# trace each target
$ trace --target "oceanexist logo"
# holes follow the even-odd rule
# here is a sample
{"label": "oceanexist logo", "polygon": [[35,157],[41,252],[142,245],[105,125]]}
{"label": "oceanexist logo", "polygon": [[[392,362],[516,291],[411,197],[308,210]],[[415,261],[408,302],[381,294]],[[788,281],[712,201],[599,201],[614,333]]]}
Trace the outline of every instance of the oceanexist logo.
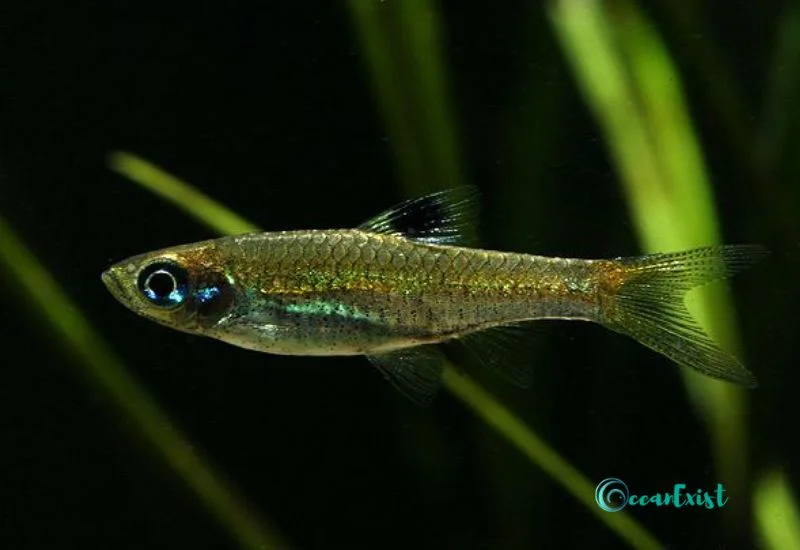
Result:
{"label": "oceanexist logo", "polygon": [[716,489],[711,492],[701,489],[694,491],[687,491],[686,484],[674,484],[671,492],[656,493],[647,495],[643,494],[631,494],[626,484],[618,478],[607,478],[600,482],[595,489],[595,500],[600,508],[608,512],[617,512],[629,505],[642,507],[650,505],[661,507],[667,506],[676,508],[701,507],[708,509],[721,508],[730,500],[724,496],[725,490],[723,484],[718,483]]}

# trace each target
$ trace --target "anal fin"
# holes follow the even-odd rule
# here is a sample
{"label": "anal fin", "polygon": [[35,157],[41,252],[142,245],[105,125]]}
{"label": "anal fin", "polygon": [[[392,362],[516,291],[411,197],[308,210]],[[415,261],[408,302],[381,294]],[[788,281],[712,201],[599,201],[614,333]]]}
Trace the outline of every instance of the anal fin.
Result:
{"label": "anal fin", "polygon": [[425,406],[429,405],[441,386],[444,366],[444,358],[442,353],[433,345],[416,346],[381,354],[367,355],[367,357],[400,392],[420,406]]}
{"label": "anal fin", "polygon": [[463,346],[481,365],[494,372],[516,385],[525,388],[532,386],[533,377],[531,362],[535,354],[536,339],[532,337],[534,330],[526,323],[500,326],[469,334],[449,342]]}

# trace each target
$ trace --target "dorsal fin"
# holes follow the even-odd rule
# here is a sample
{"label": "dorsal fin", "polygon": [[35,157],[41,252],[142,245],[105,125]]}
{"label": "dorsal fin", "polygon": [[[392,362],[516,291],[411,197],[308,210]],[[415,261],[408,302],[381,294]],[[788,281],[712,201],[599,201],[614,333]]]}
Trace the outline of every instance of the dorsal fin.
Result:
{"label": "dorsal fin", "polygon": [[409,239],[429,244],[450,245],[470,245],[475,243],[476,237],[478,190],[471,186],[465,186],[437,192],[403,202],[362,223],[358,228],[365,231],[402,236]]}

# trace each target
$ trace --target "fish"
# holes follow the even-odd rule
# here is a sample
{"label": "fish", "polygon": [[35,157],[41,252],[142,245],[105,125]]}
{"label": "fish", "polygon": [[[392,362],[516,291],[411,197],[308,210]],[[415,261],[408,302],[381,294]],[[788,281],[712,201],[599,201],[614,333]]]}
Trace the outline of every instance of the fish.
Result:
{"label": "fish", "polygon": [[516,330],[538,320],[553,319],[591,321],[630,337],[681,365],[710,377],[752,388],[758,386],[755,376],[734,357],[717,346],[692,317],[685,304],[685,293],[712,280],[727,278],[760,260],[767,252],[761,245],[720,245],[678,252],[603,259],[574,259],[481,249],[477,244],[478,191],[473,187],[456,187],[405,201],[351,229],[281,231],[244,234],[171,247],[130,257],[104,270],[101,279],[115,299],[138,315],[182,332],[213,338],[246,349],[275,354],[313,356],[365,356],[400,391],[418,404],[428,404],[441,386],[446,354],[442,345],[463,344],[484,360],[486,364],[520,386],[530,386],[530,369],[498,356],[496,343]]}

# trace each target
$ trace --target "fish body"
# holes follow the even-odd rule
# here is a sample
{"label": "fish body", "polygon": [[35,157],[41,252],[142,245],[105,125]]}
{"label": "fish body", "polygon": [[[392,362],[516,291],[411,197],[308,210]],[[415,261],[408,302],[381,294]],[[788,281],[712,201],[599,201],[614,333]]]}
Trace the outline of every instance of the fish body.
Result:
{"label": "fish body", "polygon": [[[542,318],[597,319],[599,303],[598,291],[605,262],[556,258],[420,243],[399,236],[376,234],[356,229],[278,232],[228,237],[155,253],[158,258],[193,267],[195,273],[207,268],[208,288],[225,288],[233,297],[226,304],[203,313],[201,299],[174,315],[153,317],[174,328],[203,334],[258,351],[295,355],[364,355],[423,344],[436,343],[500,325]],[[151,260],[147,254],[109,272],[109,276],[124,277],[128,270],[131,277]],[[125,305],[134,305],[135,297]]]}
{"label": "fish body", "polygon": [[217,339],[252,350],[287,355],[364,355],[370,358],[398,388],[417,401],[425,402],[433,395],[441,377],[441,360],[433,344],[468,340],[476,335],[538,319],[567,319],[593,321],[633,337],[682,364],[713,376],[752,386],[756,379],[737,361],[717,348],[694,322],[683,304],[684,292],[698,284],[733,273],[762,255],[758,247],[712,247],[688,252],[606,260],[556,258],[467,247],[476,199],[470,188],[437,193],[399,205],[353,229],[272,232],[235,236],[173,247],[129,258],[105,271],[102,278],[114,296],[132,311],[172,328]]}

